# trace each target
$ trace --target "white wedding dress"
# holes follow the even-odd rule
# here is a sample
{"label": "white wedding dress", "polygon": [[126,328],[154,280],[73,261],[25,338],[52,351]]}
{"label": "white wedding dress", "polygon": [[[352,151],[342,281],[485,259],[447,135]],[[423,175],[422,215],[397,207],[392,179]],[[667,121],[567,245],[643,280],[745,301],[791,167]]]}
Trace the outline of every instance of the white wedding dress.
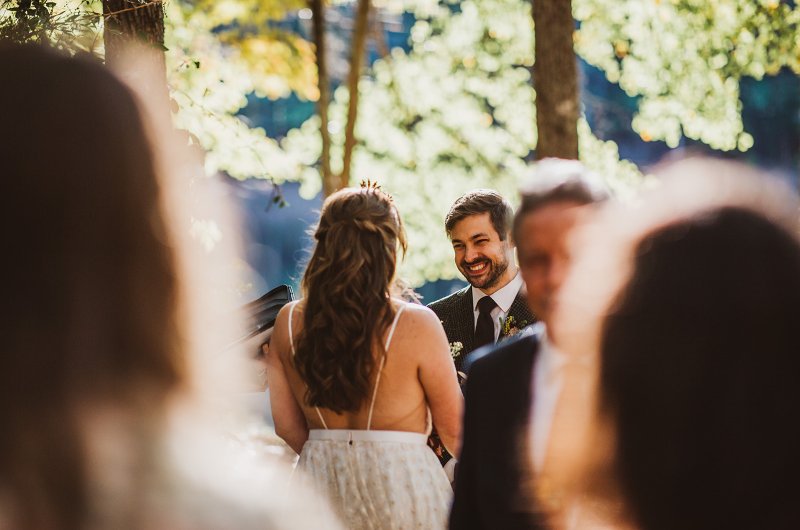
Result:
{"label": "white wedding dress", "polygon": [[[317,407],[317,412],[325,429],[312,429],[300,455],[298,467],[321,491],[327,493],[332,503],[339,513],[346,528],[355,530],[366,529],[445,529],[452,497],[452,489],[439,461],[428,446],[426,433],[398,431],[371,430],[371,419],[385,358],[382,358],[374,387],[365,430],[329,429]],[[401,305],[395,317],[385,344],[387,356],[395,328],[405,305]],[[294,349],[291,328],[293,305],[289,317],[289,331],[292,353]],[[430,431],[430,413],[428,413],[428,431]]]}

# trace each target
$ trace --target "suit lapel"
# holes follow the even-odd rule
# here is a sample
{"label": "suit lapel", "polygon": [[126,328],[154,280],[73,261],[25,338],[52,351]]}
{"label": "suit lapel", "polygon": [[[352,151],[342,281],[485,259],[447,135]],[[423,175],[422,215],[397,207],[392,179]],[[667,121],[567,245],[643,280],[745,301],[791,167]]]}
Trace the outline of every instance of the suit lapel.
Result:
{"label": "suit lapel", "polygon": [[457,314],[455,320],[458,324],[459,328],[459,336],[463,338],[462,342],[464,347],[464,353],[468,353],[472,351],[474,347],[474,313],[471,292],[471,288],[467,287],[462,293],[457,308]]}
{"label": "suit lapel", "polygon": [[537,320],[528,307],[525,297],[522,291],[520,291],[515,298],[508,312],[508,316],[513,316],[515,324],[515,327],[522,328],[535,323]]}
{"label": "suit lapel", "polygon": [[[455,293],[453,303],[448,312],[450,316],[444,320],[449,342],[461,342],[463,346],[461,355],[456,360],[456,366],[460,367],[461,361],[468,354],[474,350],[474,314],[471,287],[467,287]],[[509,310],[508,315],[513,316],[517,327],[525,321],[525,327],[537,321],[528,308],[524,294],[521,290],[515,298]]]}
{"label": "suit lapel", "polygon": [[[505,318],[514,317],[514,322],[511,327],[520,330],[536,322],[536,318],[528,307],[528,303],[525,299],[524,291],[520,290],[508,310],[508,314]],[[500,332],[501,336],[505,336],[501,330]],[[505,321],[502,326],[505,327]]]}

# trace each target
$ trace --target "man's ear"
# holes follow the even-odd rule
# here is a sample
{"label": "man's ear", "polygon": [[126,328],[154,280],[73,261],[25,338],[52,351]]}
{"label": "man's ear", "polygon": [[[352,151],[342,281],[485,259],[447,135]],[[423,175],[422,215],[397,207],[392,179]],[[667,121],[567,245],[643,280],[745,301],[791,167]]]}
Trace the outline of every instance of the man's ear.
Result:
{"label": "man's ear", "polygon": [[513,238],[512,233],[513,232],[509,231],[507,233],[506,241],[507,239],[510,248],[515,248],[516,244]]}

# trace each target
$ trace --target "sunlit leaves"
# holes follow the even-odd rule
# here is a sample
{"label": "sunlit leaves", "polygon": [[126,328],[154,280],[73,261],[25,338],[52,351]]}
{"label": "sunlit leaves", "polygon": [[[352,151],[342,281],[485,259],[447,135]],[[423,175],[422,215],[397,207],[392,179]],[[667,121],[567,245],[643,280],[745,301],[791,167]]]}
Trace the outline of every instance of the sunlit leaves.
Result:
{"label": "sunlit leaves", "polygon": [[[489,185],[510,196],[527,171],[527,162],[536,144],[534,94],[530,80],[533,63],[533,31],[529,0],[377,0],[374,5],[396,11],[410,10],[419,18],[411,32],[411,53],[396,50],[375,64],[362,82],[353,177],[378,179],[395,197],[408,225],[411,249],[403,271],[412,282],[457,276],[442,228],[443,217],[452,200],[469,188]],[[787,68],[800,73],[800,8],[797,2],[774,0],[573,0],[574,15],[581,25],[574,35],[576,51],[639,102],[632,125],[644,141],[661,140],[676,147],[684,136],[702,141],[716,149],[749,149],[754,142],[742,124],[739,80],[743,77],[761,78]],[[300,181],[305,197],[319,192],[321,184],[316,165],[321,147],[316,116],[289,133],[281,145],[237,116],[251,93],[276,99],[293,93],[308,101],[318,98],[313,46],[276,23],[288,13],[306,6],[303,0],[175,0],[165,3],[168,74],[171,92],[177,106],[176,119],[207,152],[207,171],[225,170],[236,178],[259,177]],[[101,53],[99,1],[57,0],[51,12],[68,18],[44,17],[48,41]],[[615,144],[595,139],[585,122],[579,123],[580,155],[622,196],[641,179],[634,165],[620,161]],[[340,170],[347,92],[338,90],[330,114],[332,170]],[[0,0],[0,31],[13,19]]]}
{"label": "sunlit leaves", "polygon": [[304,0],[196,0],[183,2],[185,22],[197,31],[213,31],[214,36],[227,46],[225,53],[241,63],[247,70],[258,95],[274,99],[287,96],[293,91],[302,98],[313,99],[317,98],[313,46],[299,35],[280,27],[276,23],[292,12],[305,6]]}
{"label": "sunlit leaves", "polygon": [[752,137],[743,129],[738,81],[743,76],[758,78],[776,74],[783,66],[800,73],[800,8],[796,4],[774,0],[657,0],[624,1],[606,0],[573,0],[574,14],[580,22],[580,29],[576,36],[576,50],[589,62],[603,69],[610,80],[618,83],[628,94],[641,97],[639,111],[633,122],[634,129],[646,140],[663,140],[673,147],[678,144],[682,135],[699,140],[717,149],[748,149],[753,143]]}
{"label": "sunlit leaves", "polygon": [[172,2],[166,5],[168,75],[172,96],[177,103],[176,124],[192,133],[206,153],[206,169],[210,173],[222,170],[237,178],[262,177],[277,181],[297,180],[307,168],[306,161],[297,159],[281,149],[275,140],[267,137],[263,129],[251,127],[236,115],[247,103],[246,95],[253,93],[275,98],[286,96],[293,92],[309,98],[316,97],[316,77],[311,46],[297,36],[278,31],[265,30],[260,33],[211,31],[223,23],[230,23],[235,15],[249,12],[255,5],[265,6],[265,2],[242,1],[240,10],[234,9],[234,1],[205,12],[193,4]]}
{"label": "sunlit leaves", "polygon": [[193,11],[202,12],[214,26],[218,30],[224,30],[230,27],[250,27],[261,28],[272,22],[281,20],[289,13],[305,7],[305,0],[184,0],[184,4]]}
{"label": "sunlit leaves", "polygon": [[[373,65],[371,76],[362,79],[357,135],[361,143],[355,151],[353,178],[376,178],[394,197],[405,221],[409,236],[410,249],[400,273],[415,285],[433,279],[458,277],[443,227],[444,216],[452,202],[465,191],[478,187],[491,187],[513,199],[520,182],[529,174],[528,161],[536,144],[535,115],[535,96],[529,73],[533,62],[533,29],[529,3],[516,0],[467,0],[454,11],[439,11],[430,19],[417,22],[411,33],[412,51],[407,54],[399,50]],[[581,129],[581,151],[587,162],[623,192],[640,180],[640,174],[632,163],[620,164],[615,144],[595,139],[584,122]],[[283,147],[295,156],[307,159],[320,152],[316,121],[305,124],[283,141]],[[345,93],[337,93],[331,111],[332,122],[342,119],[346,101]],[[308,173],[303,182],[302,192],[312,194],[319,191],[319,176]],[[342,133],[332,129],[334,166],[341,151]],[[307,149],[311,144],[317,149],[315,153]]]}
{"label": "sunlit leaves", "polygon": [[298,36],[281,31],[265,31],[259,34],[245,34],[234,37],[228,36],[222,42],[232,45],[250,74],[257,96],[273,99],[287,97],[293,92],[303,99],[315,100],[320,96],[316,83],[316,74],[313,45]]}
{"label": "sunlit leaves", "polygon": [[33,42],[52,45],[56,48],[72,53],[79,52],[88,52],[95,53],[102,52],[102,18],[99,14],[102,10],[99,1],[85,0],[35,0],[30,2],[26,9],[21,9],[21,2],[9,0],[0,0],[0,40],[16,42]]}

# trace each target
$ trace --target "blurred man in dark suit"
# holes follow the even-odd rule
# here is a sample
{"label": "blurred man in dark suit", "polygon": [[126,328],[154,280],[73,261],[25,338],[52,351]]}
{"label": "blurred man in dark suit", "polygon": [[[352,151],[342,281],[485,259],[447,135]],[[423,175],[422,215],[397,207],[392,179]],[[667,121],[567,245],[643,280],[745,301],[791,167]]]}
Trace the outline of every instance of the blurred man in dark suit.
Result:
{"label": "blurred man in dark suit", "polygon": [[548,433],[561,385],[558,372],[563,360],[547,333],[547,325],[552,313],[552,302],[569,265],[568,236],[590,205],[607,198],[606,192],[578,161],[547,159],[535,165],[535,174],[521,191],[521,203],[513,221],[512,236],[517,248],[520,274],[525,284],[528,305],[542,322],[495,348],[490,346],[476,350],[464,360],[464,369],[468,370],[465,390],[466,402],[462,451],[456,474],[454,502],[450,519],[450,529],[530,529],[543,527],[544,522],[534,508],[527,486],[532,483],[547,451]]}

